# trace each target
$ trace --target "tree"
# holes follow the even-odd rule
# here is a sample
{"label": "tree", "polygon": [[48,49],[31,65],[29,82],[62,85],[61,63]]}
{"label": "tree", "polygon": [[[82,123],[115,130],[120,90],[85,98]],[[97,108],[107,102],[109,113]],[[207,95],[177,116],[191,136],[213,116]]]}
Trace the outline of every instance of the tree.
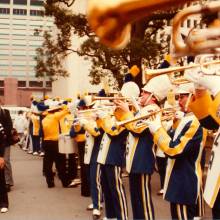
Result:
{"label": "tree", "polygon": [[[176,11],[174,9],[170,12],[158,12],[147,18],[137,22],[133,26],[131,36],[131,41],[127,47],[119,51],[110,49],[99,43],[97,38],[90,28],[84,14],[74,14],[67,8],[76,2],[75,1],[61,0],[47,0],[45,4],[45,16],[54,16],[55,24],[57,27],[57,34],[56,38],[52,37],[48,32],[44,34],[45,41],[42,47],[37,50],[37,59],[36,75],[41,77],[44,73],[52,79],[59,75],[64,76],[69,75],[64,69],[63,71],[62,61],[70,53],[74,52],[88,60],[90,60],[92,64],[89,75],[91,79],[90,82],[93,84],[99,84],[103,75],[107,74],[113,77],[117,83],[115,86],[120,88],[123,82],[124,75],[133,64],[137,64],[140,68],[143,63],[149,67],[157,67],[159,60],[163,55],[168,52],[169,41],[166,38],[162,39],[158,42],[156,36],[163,30],[167,20],[169,20],[175,15]],[[71,48],[71,39],[72,33],[86,40],[77,48]],[[134,80],[141,86],[141,74]]]}

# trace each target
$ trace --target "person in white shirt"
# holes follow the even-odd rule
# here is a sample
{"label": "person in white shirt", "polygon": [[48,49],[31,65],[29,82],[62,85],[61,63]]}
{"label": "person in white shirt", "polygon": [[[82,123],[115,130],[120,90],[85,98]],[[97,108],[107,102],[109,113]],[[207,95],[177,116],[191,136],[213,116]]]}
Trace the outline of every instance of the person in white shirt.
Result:
{"label": "person in white shirt", "polygon": [[15,118],[13,126],[17,131],[19,135],[20,140],[18,144],[21,148],[23,147],[23,143],[24,143],[25,136],[24,134],[27,129],[28,123],[28,122],[25,116],[23,111],[19,111],[17,116]]}

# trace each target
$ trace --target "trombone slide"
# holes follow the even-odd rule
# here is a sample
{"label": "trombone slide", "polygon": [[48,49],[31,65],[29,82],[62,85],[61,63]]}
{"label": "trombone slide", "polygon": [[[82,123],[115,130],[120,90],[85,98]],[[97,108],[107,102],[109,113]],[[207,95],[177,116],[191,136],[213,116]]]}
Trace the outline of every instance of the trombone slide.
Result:
{"label": "trombone slide", "polygon": [[[220,60],[216,60],[212,61],[209,61],[204,63],[192,64],[186,66],[170,67],[169,68],[150,70],[152,69],[146,69],[143,76],[142,80],[143,84],[144,84],[152,78],[161,75],[166,74],[170,74],[174,72],[183,71],[187,69],[203,66],[213,65],[216,64],[220,64]],[[213,73],[212,75],[214,75]]]}

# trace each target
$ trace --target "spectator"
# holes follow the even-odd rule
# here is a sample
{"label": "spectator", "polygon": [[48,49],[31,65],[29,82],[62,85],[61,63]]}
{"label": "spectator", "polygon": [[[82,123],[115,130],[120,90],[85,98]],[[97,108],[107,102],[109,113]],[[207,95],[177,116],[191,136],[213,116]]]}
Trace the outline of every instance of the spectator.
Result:
{"label": "spectator", "polygon": [[21,109],[18,113],[18,114],[15,118],[13,126],[17,131],[19,136],[20,140],[18,144],[20,147],[21,148],[25,147],[23,146],[24,144],[25,136],[24,134],[27,128],[28,123],[23,111]]}

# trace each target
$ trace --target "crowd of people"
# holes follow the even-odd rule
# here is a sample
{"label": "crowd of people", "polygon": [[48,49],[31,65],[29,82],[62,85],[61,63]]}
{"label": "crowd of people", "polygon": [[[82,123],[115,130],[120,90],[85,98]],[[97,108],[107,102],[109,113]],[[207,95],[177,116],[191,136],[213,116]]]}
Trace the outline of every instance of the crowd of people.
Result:
{"label": "crowd of people", "polygon": [[[7,110],[1,109],[0,120],[0,206],[2,213],[7,212],[9,204],[7,193],[14,184],[12,176],[10,161],[10,147],[13,143],[11,133],[13,126],[17,131],[20,139],[17,144],[24,150],[35,156],[39,155],[43,157],[42,173],[45,177],[46,187],[51,188],[55,187],[54,177],[56,171],[63,187],[74,187],[80,184],[82,196],[91,196],[92,203],[88,205],[87,209],[92,211],[93,219],[100,219],[103,201],[104,203],[106,219],[115,219],[128,220],[128,203],[122,178],[123,173],[128,174],[129,188],[133,219],[155,219],[155,211],[151,191],[151,177],[157,168],[160,175],[161,188],[158,193],[164,197],[170,204],[170,211],[172,219],[192,219],[196,217],[202,218],[204,214],[203,205],[203,197],[212,209],[213,219],[220,219],[219,165],[217,161],[219,157],[219,131],[217,134],[213,146],[213,151],[204,193],[203,172],[203,157],[207,134],[207,129],[216,131],[219,127],[220,117],[219,108],[220,76],[207,76],[196,70],[192,70],[185,73],[185,77],[189,82],[174,87],[166,75],[154,77],[141,89],[140,96],[138,86],[131,80],[140,72],[136,66],[131,68],[126,81],[121,90],[122,96],[110,97],[104,89],[100,90],[94,102],[92,96],[84,95],[76,100],[44,97],[42,101],[32,97],[30,112],[25,113],[19,112],[13,123]],[[80,166],[80,174],[77,173]]]}

